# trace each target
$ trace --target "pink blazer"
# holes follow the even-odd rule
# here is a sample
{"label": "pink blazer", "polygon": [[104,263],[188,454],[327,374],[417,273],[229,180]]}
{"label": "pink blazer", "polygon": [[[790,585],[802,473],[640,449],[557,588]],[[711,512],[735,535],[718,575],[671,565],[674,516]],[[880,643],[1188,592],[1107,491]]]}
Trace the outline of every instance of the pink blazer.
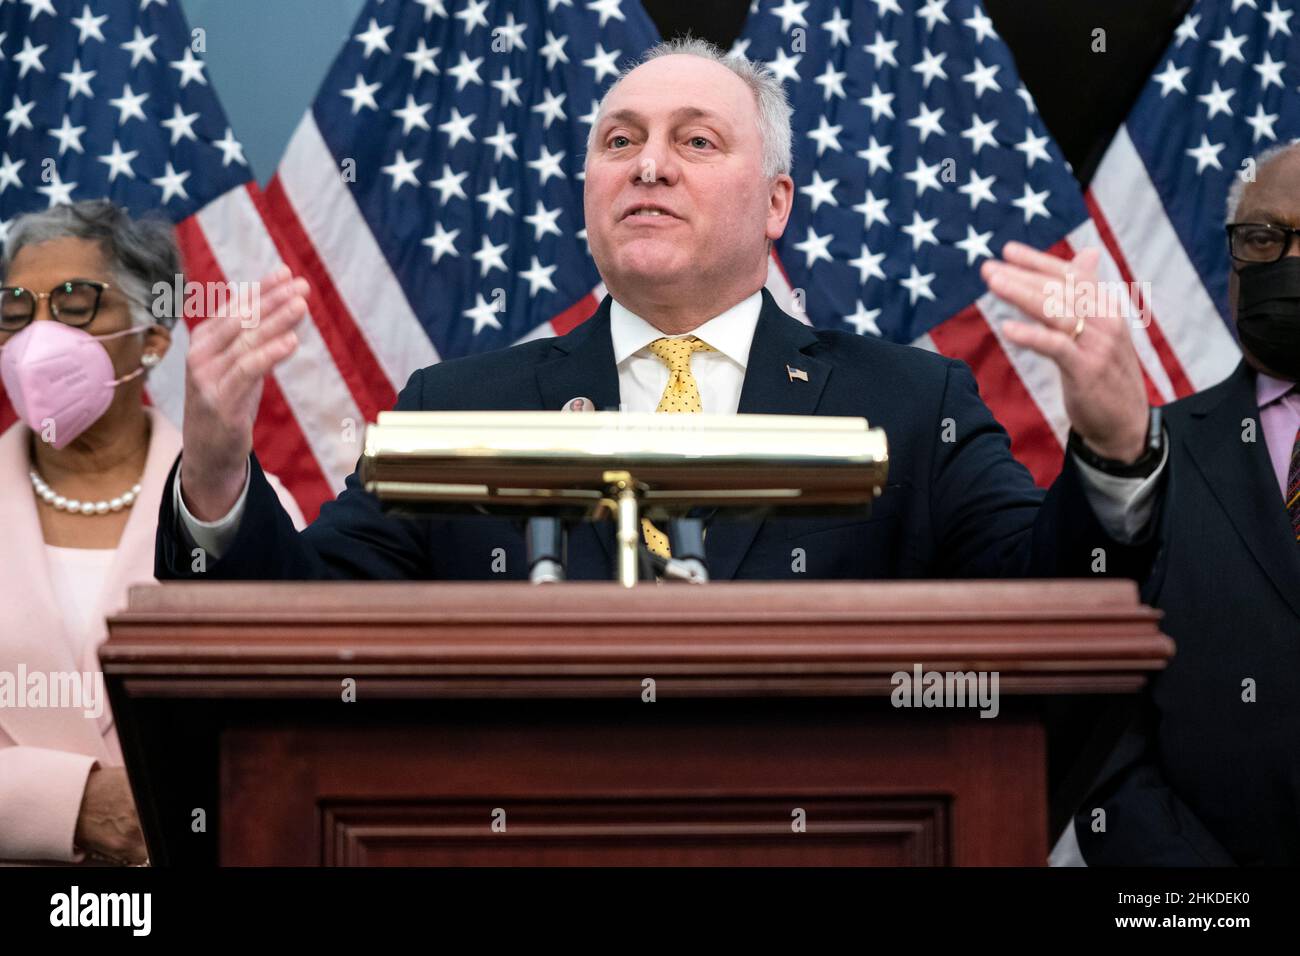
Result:
{"label": "pink blazer", "polygon": [[[86,717],[86,708],[6,706],[0,696],[0,861],[82,861],[72,843],[87,775],[95,765],[121,766],[122,756],[106,699],[99,717]],[[7,676],[16,685],[21,673],[99,673],[97,647],[106,637],[106,627],[79,661],[75,659],[53,596],[37,509],[40,505],[29,484],[28,429],[19,422],[0,435],[0,573],[0,682]],[[153,581],[154,543],[160,501],[168,473],[181,447],[181,434],[160,412],[147,408],[153,427],[140,493],[128,519],[99,599],[103,619],[124,607],[129,586]],[[272,483],[298,528],[304,526],[300,510],[282,486]]]}

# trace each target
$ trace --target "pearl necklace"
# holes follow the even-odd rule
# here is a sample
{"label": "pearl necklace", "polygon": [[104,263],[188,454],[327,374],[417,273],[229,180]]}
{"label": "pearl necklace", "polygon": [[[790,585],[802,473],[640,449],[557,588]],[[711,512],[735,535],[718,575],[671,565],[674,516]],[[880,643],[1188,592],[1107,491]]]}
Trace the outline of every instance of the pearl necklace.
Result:
{"label": "pearl necklace", "polygon": [[131,489],[120,496],[108,500],[92,501],[80,501],[76,499],[69,499],[55,492],[39,475],[34,469],[29,474],[35,492],[44,502],[58,510],[89,516],[119,512],[133,505],[141,491],[141,485],[137,482]]}

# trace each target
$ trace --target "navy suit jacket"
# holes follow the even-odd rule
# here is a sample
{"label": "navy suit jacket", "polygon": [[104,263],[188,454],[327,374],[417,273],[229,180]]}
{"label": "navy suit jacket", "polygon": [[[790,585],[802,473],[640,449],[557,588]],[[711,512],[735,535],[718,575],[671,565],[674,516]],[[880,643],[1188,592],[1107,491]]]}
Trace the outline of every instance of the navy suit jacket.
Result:
{"label": "navy suit jacket", "polygon": [[[869,517],[770,517],[765,520],[713,519],[708,526],[706,554],[713,579],[780,579],[1053,576],[1091,575],[1095,548],[1107,549],[1107,574],[1141,577],[1150,563],[1152,544],[1125,547],[1108,538],[1086,501],[1073,460],[1045,494],[1010,453],[1008,437],[979,397],[975,381],[965,364],[922,350],[843,332],[811,329],[784,313],[765,290],[740,399],[739,412],[863,417],[886,431],[891,448],[888,484]],[[229,551],[196,573],[189,540],[173,511],[171,494],[162,497],[155,570],[159,579],[524,579],[527,574],[522,526],[505,518],[408,519],[386,515],[352,475],[345,490],[301,534],[294,530],[254,458],[245,514]],[[620,396],[607,297],[590,319],[565,336],[525,343],[508,349],[440,363],[416,372],[397,398],[398,410],[558,410],[573,397],[586,396],[601,409],[618,409]],[[585,523],[569,534],[569,578],[612,580],[615,554],[613,525]],[[791,380],[786,365],[805,370],[808,380]]]}
{"label": "navy suit jacket", "polygon": [[[1154,679],[1142,710],[1123,738],[1074,821],[1081,851],[1089,864],[1300,864],[1300,544],[1295,540],[1260,428],[1255,373],[1243,362],[1224,383],[1167,406],[1165,418],[1170,441],[1169,479],[1165,489],[1161,546],[1143,597],[1165,613],[1162,629],[1176,641],[1176,653],[1168,668]],[[1094,831],[1094,810],[1104,809],[1105,832]],[[1253,685],[1254,703],[1244,700]]]}

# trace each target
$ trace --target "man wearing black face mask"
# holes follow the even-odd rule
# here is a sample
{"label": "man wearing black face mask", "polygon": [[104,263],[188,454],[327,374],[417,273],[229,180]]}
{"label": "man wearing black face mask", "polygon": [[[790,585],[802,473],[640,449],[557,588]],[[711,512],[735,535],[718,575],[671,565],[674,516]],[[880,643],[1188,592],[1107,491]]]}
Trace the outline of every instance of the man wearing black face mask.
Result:
{"label": "man wearing black face mask", "polygon": [[[1237,291],[1236,323],[1240,341],[1247,360],[1258,371],[1275,380],[1293,385],[1300,376],[1300,257],[1293,249],[1300,229],[1275,224],[1241,222],[1228,225],[1230,241],[1239,264],[1233,274]],[[1282,256],[1260,262],[1257,256]]]}
{"label": "man wearing black face mask", "polygon": [[1300,145],[1290,144],[1259,156],[1255,182],[1235,184],[1228,205],[1229,290],[1243,361],[1225,382],[1165,408],[1172,472],[1163,517],[1163,547],[1143,596],[1165,612],[1164,629],[1178,644],[1171,666],[1154,683],[1144,711],[1125,736],[1074,819],[1074,833],[1087,864],[1225,865],[1300,864],[1300,384]]}

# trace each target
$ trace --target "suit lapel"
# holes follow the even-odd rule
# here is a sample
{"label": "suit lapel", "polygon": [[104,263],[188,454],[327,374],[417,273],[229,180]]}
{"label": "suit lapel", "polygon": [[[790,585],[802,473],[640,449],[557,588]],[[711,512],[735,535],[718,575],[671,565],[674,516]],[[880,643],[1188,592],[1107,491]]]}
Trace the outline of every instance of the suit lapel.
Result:
{"label": "suit lapel", "polygon": [[[1243,361],[1237,368],[1217,403],[1191,410],[1193,417],[1201,421],[1182,438],[1191,458],[1258,563],[1299,617],[1300,613],[1300,543],[1294,540],[1261,431],[1254,375]],[[1256,440],[1251,442],[1241,440],[1244,420],[1255,422]]]}
{"label": "suit lapel", "polygon": [[606,296],[592,316],[572,331],[551,341],[552,354],[538,368],[536,372],[542,410],[559,411],[570,400],[577,397],[590,398],[600,411],[619,410],[620,392],[610,329],[610,297]]}
{"label": "suit lapel", "polygon": [[[607,295],[592,316],[568,334],[552,340],[552,354],[538,369],[536,374],[542,410],[558,411],[574,397],[590,398],[598,411],[617,411],[620,406],[620,390],[610,330],[610,310],[611,298]],[[591,535],[602,549],[612,574],[614,555],[614,532],[610,522],[584,522],[572,530],[574,536]]]}
{"label": "suit lapel", "polygon": [[[740,414],[814,415],[831,372],[831,364],[808,354],[820,341],[811,329],[782,311],[767,290],[762,291],[763,303],[749,356],[738,409]],[[713,522],[706,537],[706,552],[711,578],[719,580],[732,579],[762,525],[762,520]]]}

